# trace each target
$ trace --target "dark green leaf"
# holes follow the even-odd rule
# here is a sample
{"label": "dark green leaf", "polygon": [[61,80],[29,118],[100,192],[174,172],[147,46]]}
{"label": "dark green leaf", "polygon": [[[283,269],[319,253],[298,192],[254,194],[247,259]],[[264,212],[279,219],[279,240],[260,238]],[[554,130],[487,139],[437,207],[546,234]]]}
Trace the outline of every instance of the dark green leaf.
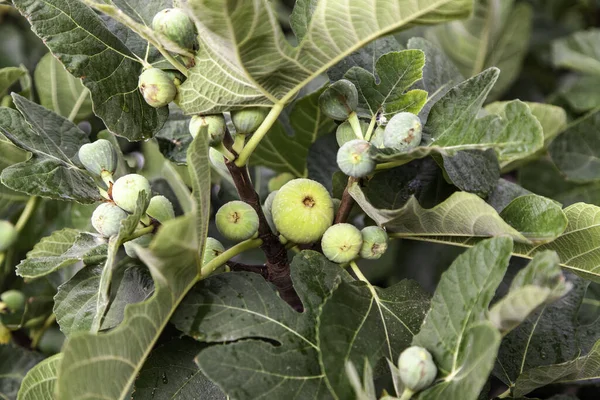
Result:
{"label": "dark green leaf", "polygon": [[101,117],[109,130],[130,140],[139,140],[151,137],[162,126],[168,115],[168,108],[154,109],[146,103],[138,89],[138,77],[142,70],[142,65],[128,48],[115,36],[109,30],[95,12],[78,0],[15,0],[14,4],[23,15],[27,17],[35,33],[43,39],[52,52],[75,77],[82,78],[83,84],[91,91],[95,114]]}
{"label": "dark green leaf", "polygon": [[10,400],[16,400],[19,387],[27,372],[44,358],[40,354],[30,351],[23,348],[8,344],[0,344],[0,370],[0,395],[3,399]]}
{"label": "dark green leaf", "polygon": [[142,368],[135,382],[135,389],[132,396],[132,400],[143,400],[147,399],[160,400],[169,400],[173,399],[184,400],[194,400],[200,398],[213,400],[223,400],[227,398],[218,387],[204,376],[195,363],[194,358],[204,346],[196,341],[189,338],[174,339],[154,349]]}
{"label": "dark green leaf", "polygon": [[524,195],[531,194],[531,192],[523,188],[517,184],[504,179],[499,179],[497,184],[487,198],[486,201],[499,213],[510,203],[517,198]]}
{"label": "dark green leaf", "polygon": [[338,398],[352,398],[352,388],[346,374],[345,366],[347,362],[352,362],[360,375],[364,372],[364,362],[374,365],[383,357],[395,361],[401,352],[410,345],[413,337],[418,331],[429,305],[428,297],[416,282],[405,280],[386,289],[375,288],[362,282],[350,283],[342,282],[323,305],[318,324],[319,361],[326,376],[328,384]]}
{"label": "dark green leaf", "polygon": [[490,193],[496,185],[500,176],[500,169],[496,154],[491,148],[485,151],[469,150],[459,152],[452,156],[446,155],[442,155],[444,169],[451,182],[461,190],[484,196]]}
{"label": "dark green leaf", "polygon": [[526,237],[533,242],[547,242],[559,236],[565,231],[568,221],[560,205],[550,199],[533,194],[529,194],[518,197],[509,203],[502,211],[499,216],[523,234]]}

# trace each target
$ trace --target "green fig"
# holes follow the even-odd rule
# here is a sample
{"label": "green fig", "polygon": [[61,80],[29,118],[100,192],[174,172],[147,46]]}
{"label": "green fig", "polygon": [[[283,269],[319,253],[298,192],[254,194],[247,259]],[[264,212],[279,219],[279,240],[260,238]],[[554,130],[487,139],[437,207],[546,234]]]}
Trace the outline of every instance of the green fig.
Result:
{"label": "green fig", "polygon": [[252,107],[234,111],[231,111],[231,118],[237,134],[246,135],[254,133],[263,122],[269,112],[269,108],[259,107]]}
{"label": "green fig", "polygon": [[388,245],[388,236],[384,229],[377,226],[369,226],[362,229],[361,232],[363,243],[360,252],[360,256],[365,259],[378,259],[386,252]]}
{"label": "green fig", "polygon": [[268,195],[262,207],[268,224],[271,229],[272,232],[277,232],[276,226],[275,225],[273,221],[272,212],[272,207],[273,201],[275,197],[279,190],[275,190]]}
{"label": "green fig", "polygon": [[304,244],[311,243],[318,240],[333,222],[333,202],[326,188],[316,181],[300,178],[287,183],[277,192],[272,205],[272,217],[278,232],[293,243]]}
{"label": "green fig", "polygon": [[194,48],[196,40],[196,30],[193,22],[183,9],[177,8],[167,8],[157,13],[152,20],[152,29],[164,35],[171,40],[176,43],[182,48],[190,50]]}
{"label": "green fig", "polygon": [[230,240],[237,241],[241,241],[249,239],[258,231],[259,223],[258,215],[252,206],[242,201],[232,201],[225,204],[217,211],[215,219],[217,228],[224,237]]}
{"label": "green fig", "polygon": [[335,120],[345,120],[354,112],[358,105],[358,92],[354,84],[348,80],[342,79],[335,82],[325,89],[319,98],[319,104],[322,111],[326,116]]}
{"label": "green fig", "polygon": [[105,237],[109,237],[117,235],[119,231],[121,222],[123,219],[127,218],[128,214],[115,204],[111,203],[101,203],[94,211],[91,218],[92,225],[96,231]]}
{"label": "green fig", "polygon": [[224,246],[217,240],[211,237],[207,237],[206,239],[204,252],[203,259],[203,265],[205,265],[214,259],[225,251]]}
{"label": "green fig", "polygon": [[118,160],[118,155],[116,150],[110,141],[103,139],[99,139],[94,142],[85,144],[81,146],[78,152],[79,159],[86,169],[90,172],[101,177],[104,174],[112,175],[116,171]]}
{"label": "green fig", "polygon": [[9,310],[13,313],[25,309],[26,298],[22,291],[12,289],[14,290],[8,290],[0,294],[0,300],[5,306]]}
{"label": "green fig", "polygon": [[210,146],[216,146],[222,142],[226,132],[226,123],[222,114],[216,114],[212,115],[208,115],[204,116],[200,115],[193,116],[190,121],[189,128],[190,134],[195,138],[203,126],[207,127],[208,140]]}
{"label": "green fig", "polygon": [[0,220],[0,253],[4,252],[11,247],[16,240],[18,235],[17,231],[13,224],[8,221],[4,220]]}
{"label": "green fig", "polygon": [[369,153],[371,146],[369,142],[360,139],[356,139],[345,143],[338,151],[336,160],[339,167],[346,175],[357,178],[365,177],[373,172],[376,165]]}
{"label": "green fig", "polygon": [[340,223],[331,226],[323,235],[321,242],[323,253],[331,262],[342,263],[348,262],[356,258],[360,251],[362,244],[362,236],[360,231],[352,225],[347,223]]}
{"label": "green fig", "polygon": [[384,131],[383,142],[385,147],[405,151],[411,150],[420,144],[422,135],[422,125],[419,117],[411,113],[405,112],[401,112],[392,117],[387,124]]}
{"label": "green fig", "polygon": [[112,188],[112,198],[116,205],[128,212],[133,213],[136,207],[139,194],[142,191],[146,192],[147,197],[149,198],[151,194],[150,184],[146,178],[137,174],[128,174],[117,179]]}
{"label": "green fig", "polygon": [[151,198],[148,206],[146,210],[147,215],[161,223],[163,223],[171,219],[175,218],[175,215],[172,203],[165,196],[159,195]]}
{"label": "green fig", "polygon": [[405,387],[414,392],[417,392],[427,388],[433,383],[437,374],[437,368],[433,361],[431,354],[424,348],[417,346],[411,346],[403,351],[399,357],[398,366],[401,380]]}
{"label": "green fig", "polygon": [[177,94],[177,87],[169,75],[163,71],[157,68],[148,68],[142,72],[139,78],[138,85],[139,89],[147,103],[154,108],[158,108],[166,106],[172,101],[174,100]]}

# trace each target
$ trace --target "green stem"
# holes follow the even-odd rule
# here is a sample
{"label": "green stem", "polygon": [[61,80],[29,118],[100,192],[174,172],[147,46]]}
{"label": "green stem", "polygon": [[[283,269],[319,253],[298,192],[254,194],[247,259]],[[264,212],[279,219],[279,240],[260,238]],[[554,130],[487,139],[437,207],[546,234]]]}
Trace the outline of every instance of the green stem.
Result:
{"label": "green stem", "polygon": [[53,313],[46,319],[43,325],[35,334],[32,338],[32,341],[30,347],[33,349],[37,348],[38,345],[40,341],[47,329],[51,327],[56,320],[56,315]]}
{"label": "green stem", "polygon": [[73,122],[78,113],[80,109],[87,97],[90,91],[86,88],[84,88],[72,109],[68,117],[69,121]]}
{"label": "green stem", "polygon": [[398,161],[394,161],[383,163],[377,164],[377,165],[375,169],[378,170],[382,170],[389,169],[406,164],[412,160],[396,160]]}
{"label": "green stem", "polygon": [[259,247],[263,244],[261,239],[248,239],[228,249],[224,252],[203,266],[200,266],[200,269],[198,279],[202,279],[208,276],[216,269],[227,262],[233,257],[245,251]]}
{"label": "green stem", "polygon": [[351,126],[355,134],[358,139],[364,139],[358,116],[355,112],[351,112],[347,119]]}
{"label": "green stem", "polygon": [[370,141],[373,133],[376,121],[376,116],[373,116],[368,127],[367,131],[365,135],[365,139],[366,141]]}
{"label": "green stem", "polygon": [[133,240],[145,235],[153,232],[155,228],[155,227],[151,225],[135,231],[130,236],[123,240],[123,243],[126,242]]}
{"label": "green stem", "polygon": [[245,166],[250,157],[262,139],[277,120],[284,107],[284,103],[275,103],[263,122],[246,144],[235,163],[239,167]]}
{"label": "green stem", "polygon": [[236,156],[223,145],[223,143],[219,143],[218,145],[213,146],[213,147],[226,157],[229,161],[235,160]]}
{"label": "green stem", "polygon": [[102,172],[101,170],[101,178],[107,187],[108,188],[110,188],[110,183],[114,183],[114,181],[112,173],[110,173],[110,171],[103,170]]}
{"label": "green stem", "polygon": [[16,224],[15,223],[15,228],[17,232],[21,232],[32,215],[37,205],[39,197],[32,196],[34,197],[30,197],[27,203]]}
{"label": "green stem", "polygon": [[360,281],[366,282],[369,286],[370,287],[371,286],[370,283],[364,275],[360,270],[358,266],[355,261],[351,261],[350,264],[352,270]]}
{"label": "green stem", "polygon": [[509,397],[511,392],[509,387],[507,390],[498,396],[496,397],[499,398],[505,398]]}
{"label": "green stem", "polygon": [[405,388],[399,400],[409,400],[413,395],[415,393],[411,390],[407,388]]}
{"label": "green stem", "polygon": [[236,133],[232,147],[233,150],[238,154],[240,154],[243,150],[245,143],[246,135]]}

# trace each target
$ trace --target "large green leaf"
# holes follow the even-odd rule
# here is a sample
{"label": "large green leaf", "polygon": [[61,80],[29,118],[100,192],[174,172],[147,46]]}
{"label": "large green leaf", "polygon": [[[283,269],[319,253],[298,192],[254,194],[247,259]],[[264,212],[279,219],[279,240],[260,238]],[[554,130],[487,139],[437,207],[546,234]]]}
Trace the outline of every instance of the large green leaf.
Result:
{"label": "large green leaf", "polygon": [[572,287],[571,282],[566,282],[559,266],[559,259],[556,253],[552,251],[545,251],[536,254],[528,266],[519,271],[512,281],[508,294],[496,303],[490,310],[489,319],[504,335],[518,325],[537,309],[558,299],[567,293]]}
{"label": "large green leaf", "polygon": [[[197,280],[198,260],[204,246],[208,222],[210,187],[210,178],[208,160],[208,146],[205,135],[198,135],[190,147],[191,161],[189,167],[196,171],[193,178],[194,186],[195,211],[182,217],[165,222],[157,234],[149,249],[137,248],[137,253],[150,270],[156,290],[150,299],[127,307],[123,321],[118,327],[106,334],[79,333],[69,338],[63,350],[64,356],[60,366],[56,392],[59,399],[67,398],[77,399],[84,393],[91,398],[125,399],[144,362],[175,309],[188,291]],[[107,380],[97,379],[100,372]],[[106,381],[112,382],[107,386]]]}
{"label": "large green leaf", "polygon": [[553,141],[549,148],[549,152],[553,161],[561,172],[565,175],[567,179],[576,182],[591,182],[600,180],[600,139],[597,134],[598,129],[600,129],[600,111],[589,115],[579,120]]}
{"label": "large green leaf", "polygon": [[318,331],[319,361],[329,386],[338,399],[352,398],[352,388],[346,374],[345,366],[347,362],[352,362],[357,368],[358,373],[362,374],[365,361],[374,366],[383,357],[395,361],[401,352],[410,345],[413,337],[418,331],[429,305],[428,296],[414,281],[405,280],[385,289],[376,288],[363,282],[341,283],[323,305],[318,322]]}
{"label": "large green leaf", "polygon": [[68,120],[16,94],[12,94],[14,101],[20,112],[7,108],[0,108],[0,131],[18,146],[34,154],[30,159],[7,168],[2,171],[2,183],[12,189],[34,195],[52,198],[58,200],[69,200],[84,203],[91,203],[102,199],[92,177],[85,171],[78,167],[79,160],[77,154],[80,147],[89,142],[87,135],[74,124]]}
{"label": "large green leaf", "polygon": [[8,400],[17,400],[17,392],[20,385],[27,372],[39,362],[43,359],[42,355],[28,350],[22,347],[18,347],[10,344],[0,344],[0,370],[0,398]]}
{"label": "large green leaf", "polygon": [[552,53],[554,65],[558,67],[568,68],[575,71],[597,76],[600,75],[600,29],[589,29],[591,30],[577,32],[566,38],[562,38],[554,42],[552,46]]}
{"label": "large green leaf", "polygon": [[421,80],[423,75],[422,70],[425,63],[425,54],[419,50],[407,50],[398,52],[391,52],[383,55],[376,61],[374,74],[360,67],[353,67],[343,76],[355,84],[359,94],[359,103],[356,111],[361,116],[371,118],[381,113],[387,118],[399,112],[410,112],[417,115],[427,100],[427,92],[417,89],[406,92],[415,82]]}
{"label": "large green leaf", "polygon": [[204,376],[193,360],[204,345],[188,337],[184,337],[172,340],[154,349],[145,363],[135,382],[135,388],[131,400],[144,400],[148,399],[159,400],[170,400],[174,399],[187,400],[193,400],[197,398],[215,400],[223,400],[227,398],[218,387]]}
{"label": "large green leaf", "polygon": [[[238,2],[223,2],[219,0],[193,0],[186,3],[195,18],[199,33],[200,49],[188,79],[181,87],[179,104],[186,113],[204,113],[222,111],[235,107],[252,105],[267,106],[278,102],[287,103],[303,86],[351,53],[373,40],[409,25],[438,23],[467,16],[471,12],[472,0],[420,0],[416,2],[408,0],[361,0],[353,3],[351,7],[341,3],[301,1],[297,3],[298,10],[294,19],[295,29],[303,38],[297,47],[292,47],[282,33],[271,3],[261,0]],[[375,15],[364,10],[377,10]]]}
{"label": "large green leaf", "polygon": [[449,90],[430,110],[426,124],[423,129],[426,135],[424,145],[407,152],[401,152],[391,149],[372,149],[375,159],[381,162],[392,161],[406,161],[437,153],[445,155],[453,155],[462,150],[481,150],[494,148],[501,166],[534,153],[543,146],[543,129],[526,104],[518,100],[506,103],[502,109],[494,110],[498,113],[477,118],[483,104],[489,92],[498,78],[499,69],[491,68],[465,81]]}
{"label": "large green leaf", "polygon": [[40,100],[40,104],[45,107],[66,118],[72,116],[74,120],[80,120],[92,115],[92,104],[88,89],[84,87],[80,80],[71,75],[64,67],[51,53],[47,53],[39,62],[34,72],[35,86]]}
{"label": "large green leaf", "polygon": [[484,240],[459,256],[442,276],[431,301],[431,307],[419,332],[413,339],[413,344],[426,348],[432,355],[443,381],[422,393],[421,398],[442,398],[452,400],[476,398],[486,381],[493,367],[497,350],[500,344],[500,333],[486,318],[487,309],[507,269],[512,249],[512,240],[506,237]]}
{"label": "large green leaf", "polygon": [[[93,320],[97,314],[97,305],[100,283],[100,279],[103,269],[100,265],[84,267],[69,280],[60,286],[54,299],[54,306],[53,310],[61,330],[67,337],[76,332],[85,332],[91,329]],[[141,267],[124,263],[116,267],[114,276],[111,282],[111,303],[102,322],[101,330],[113,328],[122,321],[126,305],[140,302],[147,299],[153,292],[153,284],[151,278],[145,269]]]}
{"label": "large green leaf", "polygon": [[95,12],[78,0],[15,0],[13,3],[30,22],[35,33],[42,38],[51,51],[65,66],[67,70],[76,77],[81,78],[84,85],[90,90],[96,115],[101,117],[109,130],[130,140],[139,140],[151,137],[162,126],[168,115],[167,107],[156,109],[146,103],[138,89],[138,78],[143,66],[127,46],[113,34]]}
{"label": "large green leaf", "polygon": [[199,353],[198,363],[205,374],[231,397],[241,399],[255,399],[267,393],[275,399],[293,393],[299,398],[322,398],[327,396],[328,390],[318,363],[318,346],[316,326],[319,307],[341,279],[350,279],[347,273],[336,264],[330,262],[321,254],[311,251],[304,251],[296,256],[291,263],[291,275],[294,286],[303,303],[304,310],[301,314],[295,311],[279,297],[274,287],[257,274],[242,272],[216,275],[200,282],[184,300],[172,320],[179,329],[199,340],[212,343],[233,342],[211,346]]}
{"label": "large green leaf", "polygon": [[27,258],[21,261],[17,266],[17,274],[25,278],[39,278],[59,269],[75,263],[81,261],[89,265],[101,261],[106,258],[107,246],[105,239],[89,233],[83,232],[79,232],[73,229],[67,228],[53,232],[50,236],[44,238],[34,246],[34,248],[27,254]]}
{"label": "large green leaf", "polygon": [[519,376],[512,389],[515,397],[525,395],[538,388],[552,383],[571,384],[585,383],[596,380],[600,378],[600,341],[598,341],[590,352],[573,360],[564,363],[542,366],[529,370]]}
{"label": "large green leaf", "polygon": [[321,136],[334,130],[335,122],[321,113],[318,99],[323,90],[318,90],[298,100],[293,106],[290,112],[289,119],[293,135],[289,135],[281,122],[277,122],[262,141],[253,154],[251,161],[254,164],[266,166],[279,172],[288,172],[298,177],[306,177],[308,173],[306,163],[310,146]]}
{"label": "large green leaf", "polygon": [[490,97],[497,98],[506,90],[519,75],[522,62],[528,49],[532,18],[532,10],[530,6],[525,4],[515,4],[514,0],[476,0],[475,7],[472,17],[465,21],[455,21],[432,28],[427,34],[427,38],[437,43],[453,61],[464,76],[469,77],[477,74],[489,67],[498,67],[502,72],[497,84],[492,91]]}
{"label": "large green leaf", "polygon": [[57,370],[62,358],[62,353],[59,353],[40,362],[29,371],[23,380],[19,390],[17,400],[48,400],[54,398],[54,392],[57,376]]}

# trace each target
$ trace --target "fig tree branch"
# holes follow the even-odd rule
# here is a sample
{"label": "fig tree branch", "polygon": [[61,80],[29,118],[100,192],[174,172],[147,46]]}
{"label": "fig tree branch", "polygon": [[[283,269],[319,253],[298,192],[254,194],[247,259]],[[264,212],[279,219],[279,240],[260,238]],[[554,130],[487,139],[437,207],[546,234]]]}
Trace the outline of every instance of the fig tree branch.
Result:
{"label": "fig tree branch", "polygon": [[347,185],[343,193],[339,209],[335,217],[334,223],[341,223],[346,222],[349,216],[351,211],[354,204],[354,200],[349,193],[348,190],[354,182],[357,182],[357,179],[349,176]]}

